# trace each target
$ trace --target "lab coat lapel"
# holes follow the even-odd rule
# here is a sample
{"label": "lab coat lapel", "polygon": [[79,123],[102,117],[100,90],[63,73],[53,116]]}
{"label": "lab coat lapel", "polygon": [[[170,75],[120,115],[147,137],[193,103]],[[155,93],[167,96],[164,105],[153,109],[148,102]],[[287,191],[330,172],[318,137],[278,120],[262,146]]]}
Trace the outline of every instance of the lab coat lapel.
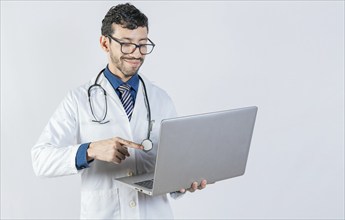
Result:
{"label": "lab coat lapel", "polygon": [[147,132],[147,109],[145,105],[144,97],[143,88],[141,81],[140,81],[136,97],[135,104],[130,124],[133,136],[135,142],[140,143],[144,140]]}
{"label": "lab coat lapel", "polygon": [[[110,83],[106,78],[104,74],[100,80],[100,85],[104,88],[107,93],[108,101],[108,114],[110,114],[110,112],[118,112],[115,114],[120,114],[118,115],[114,115],[114,117],[123,117],[127,118],[127,114],[120,99],[114,90],[114,89]],[[133,140],[133,133],[130,124],[131,123],[127,120],[129,119],[121,121],[124,123],[121,125],[126,131],[126,136],[121,138],[129,139],[127,140]]]}
{"label": "lab coat lapel", "polygon": [[105,89],[107,93],[107,97],[108,97],[116,103],[116,105],[121,106],[122,112],[122,114],[126,114],[126,113],[123,107],[122,108],[122,103],[111,84],[109,82],[103,74],[100,81],[101,86]]}

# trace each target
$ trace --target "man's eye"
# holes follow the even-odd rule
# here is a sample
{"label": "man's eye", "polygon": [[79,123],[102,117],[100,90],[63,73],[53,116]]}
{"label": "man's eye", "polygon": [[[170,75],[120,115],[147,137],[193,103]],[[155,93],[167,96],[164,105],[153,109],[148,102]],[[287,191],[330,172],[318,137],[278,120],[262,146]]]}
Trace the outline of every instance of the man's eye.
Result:
{"label": "man's eye", "polygon": [[123,43],[123,46],[126,47],[132,47],[133,45],[129,43]]}

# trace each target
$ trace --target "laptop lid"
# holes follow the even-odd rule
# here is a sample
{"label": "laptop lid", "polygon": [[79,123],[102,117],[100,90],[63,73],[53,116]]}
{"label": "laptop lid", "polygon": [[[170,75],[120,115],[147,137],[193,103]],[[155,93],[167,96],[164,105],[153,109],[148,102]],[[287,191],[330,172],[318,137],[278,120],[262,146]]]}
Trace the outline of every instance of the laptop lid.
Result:
{"label": "laptop lid", "polygon": [[[149,195],[158,195],[178,191],[182,188],[189,188],[194,181],[201,182],[204,178],[210,183],[242,175],[244,174],[256,117],[257,106],[223,111],[175,118],[166,119],[161,122],[160,135],[155,168],[155,172],[134,176],[115,179],[115,181]],[[153,189],[138,185],[140,182],[153,179]]]}
{"label": "laptop lid", "polygon": [[210,183],[242,175],[244,174],[254,127],[257,111],[257,106],[203,114],[163,120],[161,123],[160,138],[154,175],[153,196],[170,192],[178,191],[182,188],[189,188],[194,181],[201,182],[204,178]]}

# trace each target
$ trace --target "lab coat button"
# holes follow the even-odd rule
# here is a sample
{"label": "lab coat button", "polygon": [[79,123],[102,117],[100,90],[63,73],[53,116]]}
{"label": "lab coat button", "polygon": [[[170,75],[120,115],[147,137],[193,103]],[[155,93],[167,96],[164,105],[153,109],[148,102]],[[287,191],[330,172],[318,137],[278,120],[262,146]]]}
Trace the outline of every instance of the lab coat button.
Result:
{"label": "lab coat button", "polygon": [[136,205],[137,204],[133,201],[132,201],[129,203],[130,207],[134,208]]}

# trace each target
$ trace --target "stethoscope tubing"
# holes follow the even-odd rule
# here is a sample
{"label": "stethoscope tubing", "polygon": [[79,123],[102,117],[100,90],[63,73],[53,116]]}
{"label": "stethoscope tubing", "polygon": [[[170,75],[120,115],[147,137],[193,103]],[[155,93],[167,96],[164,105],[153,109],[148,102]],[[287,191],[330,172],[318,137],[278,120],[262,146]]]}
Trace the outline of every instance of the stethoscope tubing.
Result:
{"label": "stethoscope tubing", "polygon": [[[107,95],[106,91],[98,82],[99,79],[101,75],[105,70],[105,68],[104,67],[98,74],[93,85],[91,85],[88,89],[88,99],[91,111],[92,114],[95,120],[91,120],[94,122],[98,122],[100,124],[104,124],[109,122],[109,120],[105,121],[107,114],[108,107],[107,106]],[[104,116],[101,120],[97,120],[95,115],[93,109],[91,102],[91,89],[94,87],[100,87],[103,91],[105,98],[105,112]],[[147,112],[148,127],[147,132],[147,138],[141,142],[144,146],[144,151],[148,152],[149,151],[153,148],[153,144],[151,140],[150,139],[150,135],[152,127],[151,114],[151,110],[146,87],[145,83],[141,76],[138,74],[139,79],[141,82],[143,86],[144,99]]]}

